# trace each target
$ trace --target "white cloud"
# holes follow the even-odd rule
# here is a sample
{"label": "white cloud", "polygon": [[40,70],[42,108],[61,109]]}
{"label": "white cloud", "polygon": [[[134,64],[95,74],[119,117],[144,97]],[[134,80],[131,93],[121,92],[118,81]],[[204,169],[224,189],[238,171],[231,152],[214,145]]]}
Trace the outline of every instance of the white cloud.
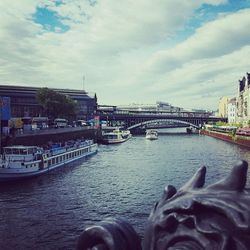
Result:
{"label": "white cloud", "polygon": [[[249,45],[250,43],[250,36],[246,29],[250,24],[250,10],[244,10],[234,14],[227,15],[215,21],[206,24],[197,30],[195,34],[182,43],[177,45],[173,48],[155,53],[143,66],[140,72],[134,81],[141,81],[141,83],[149,82],[153,83],[148,91],[158,90],[167,92],[166,96],[173,100],[171,96],[176,98],[176,92],[182,95],[182,99],[187,99],[192,102],[192,95],[196,94],[197,86],[212,80],[216,86],[216,92],[212,93],[215,98],[219,98],[224,92],[234,94],[234,89],[238,79],[248,70],[250,65],[246,55],[250,55]],[[206,93],[207,89],[204,87],[198,87]],[[210,102],[209,106],[216,106]]]}
{"label": "white cloud", "polygon": [[[183,42],[174,46],[171,39],[175,37],[177,31],[181,32],[190,18],[194,15],[196,9],[204,3],[216,5],[225,4],[226,0],[201,0],[197,1],[179,0],[134,1],[130,0],[124,1],[107,0],[99,1],[92,7],[88,1],[71,0],[65,1],[57,6],[54,1],[31,1],[17,2],[2,1],[0,12],[3,18],[0,24],[0,37],[1,41],[0,54],[0,78],[2,84],[19,84],[41,86],[69,88],[82,88],[82,76],[86,77],[85,85],[87,90],[97,92],[100,103],[113,104],[136,102],[152,103],[159,99],[171,102],[181,106],[188,104],[192,105],[192,96],[206,91],[203,82],[210,80],[211,85],[219,79],[226,81],[236,81],[249,67],[247,60],[242,60],[241,56],[245,53],[249,53],[248,45],[250,37],[246,30],[249,25],[249,10],[242,11],[222,17],[215,21],[204,25],[197,30],[194,35]],[[71,28],[66,32],[62,34],[62,27],[56,27],[54,32],[46,32],[42,25],[34,23],[32,16],[38,6],[55,11],[63,24],[67,25]],[[215,86],[212,90],[216,89],[218,96],[224,92]],[[204,101],[193,102],[194,106],[203,105]],[[206,105],[213,106],[211,99]],[[178,88],[183,89],[178,95]],[[237,62],[229,60],[241,60]]]}

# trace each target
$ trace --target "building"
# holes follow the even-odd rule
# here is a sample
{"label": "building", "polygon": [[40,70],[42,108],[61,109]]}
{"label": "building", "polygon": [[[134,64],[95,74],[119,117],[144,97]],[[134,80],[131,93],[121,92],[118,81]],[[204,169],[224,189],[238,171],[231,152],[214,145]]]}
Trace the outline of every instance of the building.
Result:
{"label": "building", "polygon": [[117,109],[120,110],[136,111],[153,112],[163,111],[164,112],[179,112],[183,110],[182,108],[176,107],[173,106],[166,102],[157,101],[156,104],[137,104],[121,105],[117,106]]}
{"label": "building", "polygon": [[236,104],[237,108],[237,122],[244,124],[242,125],[246,125],[249,123],[250,117],[250,74],[248,73],[246,73],[246,78],[245,76],[240,80],[239,81],[238,95]]}
{"label": "building", "polygon": [[236,97],[233,98],[232,98],[228,101],[227,110],[228,114],[227,115],[228,119],[228,123],[232,124],[235,123],[236,123]]}
{"label": "building", "polygon": [[228,113],[228,109],[227,107],[229,99],[228,97],[224,96],[225,97],[221,97],[219,101],[219,109],[218,113],[219,117],[227,118]]}
{"label": "building", "polygon": [[[9,97],[10,99],[11,117],[22,117],[29,116],[31,117],[46,116],[46,115],[41,105],[39,105],[36,99],[36,93],[40,88],[36,87],[14,86],[0,85],[0,97]],[[62,89],[58,89],[50,88],[53,90],[60,93],[68,96],[77,102],[79,106],[76,119],[81,119],[86,120],[93,119],[96,109],[97,103],[97,99],[95,94],[91,95],[86,92],[82,90]]]}

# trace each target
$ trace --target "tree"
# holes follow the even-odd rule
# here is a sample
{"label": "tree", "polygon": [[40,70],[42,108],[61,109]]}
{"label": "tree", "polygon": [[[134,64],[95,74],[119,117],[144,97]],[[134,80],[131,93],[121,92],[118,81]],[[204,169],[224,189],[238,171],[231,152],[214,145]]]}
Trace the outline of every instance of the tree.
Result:
{"label": "tree", "polygon": [[58,117],[62,118],[71,119],[75,117],[77,108],[77,102],[72,99],[68,96],[64,95],[53,90],[48,88],[42,88],[37,91],[36,97],[38,102],[44,109],[48,116],[48,117],[53,119]]}

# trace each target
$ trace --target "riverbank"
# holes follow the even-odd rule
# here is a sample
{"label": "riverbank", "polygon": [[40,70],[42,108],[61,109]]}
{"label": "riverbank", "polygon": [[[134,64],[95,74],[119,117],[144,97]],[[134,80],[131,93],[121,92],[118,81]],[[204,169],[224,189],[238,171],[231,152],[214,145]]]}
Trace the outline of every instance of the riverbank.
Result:
{"label": "riverbank", "polygon": [[46,130],[30,131],[28,134],[27,132],[23,134],[18,134],[14,136],[6,138],[2,143],[3,146],[19,145],[30,146],[42,146],[48,144],[48,142],[64,142],[70,140],[76,140],[82,138],[87,139],[91,139],[95,141],[98,141],[100,137],[100,130],[93,127],[78,127],[76,128],[72,128],[50,129]]}
{"label": "riverbank", "polygon": [[206,130],[202,130],[201,129],[200,134],[203,134],[209,136],[226,141],[232,143],[242,146],[244,146],[250,148],[250,137],[246,136],[236,135],[234,135],[223,133],[218,132],[214,131]]}

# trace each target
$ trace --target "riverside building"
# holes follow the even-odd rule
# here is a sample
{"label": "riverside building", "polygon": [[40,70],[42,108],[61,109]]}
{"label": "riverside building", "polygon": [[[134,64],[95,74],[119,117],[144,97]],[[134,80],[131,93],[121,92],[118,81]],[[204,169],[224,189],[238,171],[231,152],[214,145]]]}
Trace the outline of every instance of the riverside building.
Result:
{"label": "riverside building", "polygon": [[[46,115],[41,105],[39,105],[36,99],[36,93],[40,88],[36,87],[16,86],[0,85],[0,97],[9,97],[10,101],[11,117],[23,117],[28,116],[33,117],[46,116]],[[80,119],[85,120],[93,119],[94,114],[96,110],[97,102],[96,94],[92,95],[83,90],[64,89],[60,89],[50,88],[53,90],[60,93],[68,96],[74,100],[78,102],[79,108],[77,112],[77,116],[76,119]]]}
{"label": "riverside building", "polygon": [[159,111],[170,112],[178,112],[183,111],[183,109],[178,107],[173,106],[167,102],[157,101],[156,104],[136,104],[122,105],[118,105],[117,108],[119,110],[123,110],[147,112],[155,112]]}
{"label": "riverside building", "polygon": [[228,107],[227,107],[229,99],[227,96],[222,96],[224,97],[221,97],[219,101],[219,105],[218,116],[220,117],[227,118],[228,114]]}
{"label": "riverside building", "polygon": [[228,116],[227,114],[228,119],[228,123],[232,124],[236,123],[236,97],[235,97],[233,98],[232,98],[228,101],[227,108]]}
{"label": "riverside building", "polygon": [[248,73],[245,74],[247,75],[243,77],[239,82],[238,94],[236,106],[237,106],[237,122],[242,123],[244,126],[248,124],[250,120],[250,74]]}

